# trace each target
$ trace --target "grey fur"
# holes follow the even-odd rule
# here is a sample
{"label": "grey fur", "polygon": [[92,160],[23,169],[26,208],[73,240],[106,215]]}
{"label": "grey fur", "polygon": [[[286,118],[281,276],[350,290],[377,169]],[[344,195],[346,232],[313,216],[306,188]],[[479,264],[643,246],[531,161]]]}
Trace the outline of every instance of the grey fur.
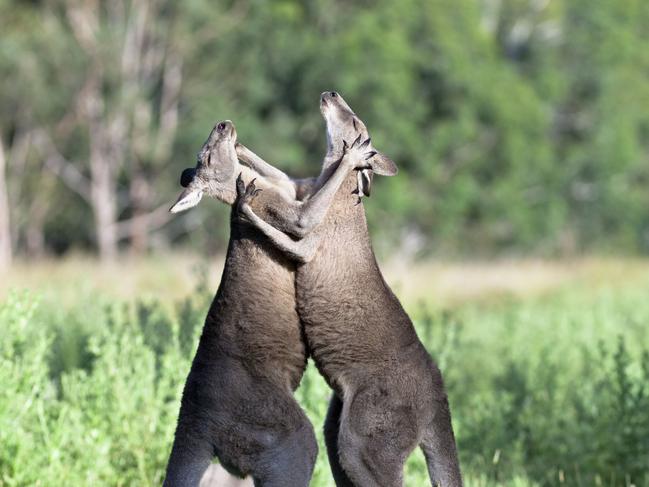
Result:
{"label": "grey fur", "polygon": [[[221,283],[207,316],[194,361],[185,385],[175,438],[164,486],[198,486],[201,477],[215,454],[229,472],[237,476],[252,475],[256,486],[308,486],[317,454],[317,445],[312,426],[293,397],[306,365],[306,352],[302,338],[300,322],[295,309],[295,264],[269,245],[264,236],[249,225],[241,222],[233,211],[230,241]],[[258,175],[238,163],[235,150],[236,132],[231,122],[221,122],[210,135],[201,152],[195,174],[172,209],[184,208],[183,201],[197,202],[196,195],[203,193],[232,205],[236,198],[235,180],[239,172],[248,182]],[[283,198],[280,191],[260,177],[258,185],[266,190],[258,196],[256,209],[266,217],[263,207],[276,205]]]}
{"label": "grey fur", "polygon": [[[388,487],[403,486],[403,464],[410,453],[418,444],[424,451],[432,483],[446,487],[456,487],[462,484],[448,402],[440,372],[418,338],[411,321],[383,279],[372,250],[363,206],[359,202],[359,191],[369,191],[369,183],[360,188],[357,174],[349,174],[335,196],[328,212],[317,205],[302,206],[303,214],[296,214],[291,210],[284,213],[285,207],[264,210],[273,213],[273,222],[264,217],[254,218],[255,209],[242,204],[242,212],[282,250],[302,262],[296,273],[297,307],[309,349],[318,368],[334,391],[325,427],[325,436],[332,470],[337,486]],[[321,95],[321,110],[326,120],[328,149],[320,176],[312,186],[314,192],[327,180],[344,153],[346,141],[369,138],[365,126],[338,93],[326,92]],[[369,169],[378,174],[396,174],[396,165],[383,154],[378,153],[369,161]],[[299,225],[299,221],[309,221],[309,228]],[[305,214],[317,208],[317,217]],[[374,150],[369,142],[365,149]]]}
{"label": "grey fur", "polygon": [[[197,168],[183,172],[182,184],[186,187],[170,211],[182,211],[196,205],[204,194],[233,206],[230,241],[221,283],[207,317],[194,361],[185,386],[175,438],[164,486],[196,486],[215,453],[226,469],[237,476],[252,475],[256,486],[308,486],[317,453],[317,446],[312,426],[292,396],[306,367],[306,355],[295,299],[295,263],[273,247],[257,229],[241,220],[241,202],[270,221],[275,221],[274,208],[292,208],[291,214],[298,214],[301,208],[313,209],[315,205],[328,206],[342,183],[355,166],[348,157],[311,198],[311,204],[294,200],[298,185],[261,163],[254,169],[238,163],[235,149],[236,129],[230,120],[217,124],[199,154]],[[309,229],[309,221],[299,218],[294,221],[300,230]],[[317,217],[319,209],[309,211]]]}

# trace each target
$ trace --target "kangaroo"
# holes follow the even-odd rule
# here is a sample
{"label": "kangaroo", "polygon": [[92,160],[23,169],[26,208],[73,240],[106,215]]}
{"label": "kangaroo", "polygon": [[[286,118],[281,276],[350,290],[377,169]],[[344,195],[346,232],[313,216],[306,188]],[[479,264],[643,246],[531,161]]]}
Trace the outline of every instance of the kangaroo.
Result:
{"label": "kangaroo", "polygon": [[[448,402],[441,374],[418,338],[410,319],[386,283],[379,269],[372,249],[360,196],[369,194],[373,174],[396,175],[396,165],[384,155],[376,152],[356,174],[349,174],[337,193],[323,223],[318,226],[318,218],[309,220],[311,232],[299,223],[306,218],[289,214],[278,223],[278,211],[274,212],[274,222],[258,217],[250,204],[255,195],[249,192],[241,203],[241,213],[270,238],[277,247],[301,263],[296,269],[296,290],[298,313],[303,324],[308,347],[317,367],[334,391],[325,422],[325,440],[330,463],[337,486],[388,487],[403,485],[403,466],[408,456],[417,445],[423,449],[432,484],[447,487],[461,486],[462,482]],[[320,105],[327,129],[327,150],[321,174],[313,188],[325,181],[346,149],[346,140],[368,138],[367,128],[336,91],[321,94]],[[237,149],[243,163],[252,158],[247,151]]]}
{"label": "kangaroo", "polygon": [[175,438],[168,464],[164,486],[197,486],[215,454],[226,471],[240,477],[251,475],[257,487],[308,486],[318,452],[313,427],[291,394],[299,384],[306,365],[306,352],[295,297],[295,263],[268,243],[267,238],[258,230],[239,218],[239,208],[234,202],[255,199],[252,208],[272,222],[273,215],[268,209],[290,204],[297,208],[318,207],[310,212],[316,215],[324,212],[348,174],[359,164],[360,150],[348,151],[339,161],[338,168],[307,204],[295,203],[296,184],[261,167],[259,172],[238,163],[235,146],[237,135],[233,122],[223,121],[216,125],[199,153],[197,166],[183,171],[180,184],[186,188],[169,211],[176,213],[197,205],[205,194],[232,206],[231,235],[221,282],[207,316],[197,350],[184,388]]}

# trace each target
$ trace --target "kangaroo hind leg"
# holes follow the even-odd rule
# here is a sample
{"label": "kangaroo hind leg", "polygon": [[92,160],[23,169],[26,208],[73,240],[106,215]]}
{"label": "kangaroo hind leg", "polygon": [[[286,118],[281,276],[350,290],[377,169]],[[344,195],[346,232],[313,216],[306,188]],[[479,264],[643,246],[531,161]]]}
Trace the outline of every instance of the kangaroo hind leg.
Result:
{"label": "kangaroo hind leg", "polygon": [[362,487],[376,486],[381,487],[403,487],[403,470],[406,459],[418,443],[414,414],[411,408],[399,403],[396,393],[392,394],[380,386],[376,385],[365,389],[350,400],[350,404],[344,404],[341,417],[338,444],[341,465],[355,486]]}

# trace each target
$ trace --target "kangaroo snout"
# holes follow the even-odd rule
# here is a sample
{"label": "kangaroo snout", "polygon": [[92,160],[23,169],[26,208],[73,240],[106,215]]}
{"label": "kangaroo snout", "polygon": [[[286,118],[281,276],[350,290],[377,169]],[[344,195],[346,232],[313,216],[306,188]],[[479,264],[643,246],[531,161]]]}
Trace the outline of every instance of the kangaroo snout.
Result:
{"label": "kangaroo snout", "polygon": [[321,102],[321,105],[326,106],[327,106],[329,101],[330,103],[333,99],[338,98],[339,95],[334,91],[326,91],[321,94],[320,98]]}
{"label": "kangaroo snout", "polygon": [[225,120],[218,123],[215,128],[218,133],[225,136],[229,137],[232,141],[236,142],[237,136],[236,130],[234,125],[231,120]]}

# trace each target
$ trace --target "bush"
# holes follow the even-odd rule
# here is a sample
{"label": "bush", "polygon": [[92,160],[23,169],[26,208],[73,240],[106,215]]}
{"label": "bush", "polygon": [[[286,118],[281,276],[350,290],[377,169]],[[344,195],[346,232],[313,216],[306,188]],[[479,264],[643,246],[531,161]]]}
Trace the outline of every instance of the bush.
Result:
{"label": "bush", "polygon": [[[644,347],[649,308],[644,299],[646,292],[599,294],[585,299],[572,292],[545,299],[476,307],[448,311],[420,308],[415,314],[417,331],[443,369],[449,392],[463,468],[468,485],[644,485],[649,483],[649,351]],[[151,300],[127,304],[97,299],[66,311],[26,294],[12,294],[0,306],[0,463],[0,486],[53,485],[160,485],[174,433],[180,395],[211,295],[204,288],[172,307]],[[314,367],[310,366],[296,395],[314,423],[321,447],[312,486],[332,486],[321,430],[330,392]],[[415,453],[406,467],[406,486],[429,485],[422,454]]]}

